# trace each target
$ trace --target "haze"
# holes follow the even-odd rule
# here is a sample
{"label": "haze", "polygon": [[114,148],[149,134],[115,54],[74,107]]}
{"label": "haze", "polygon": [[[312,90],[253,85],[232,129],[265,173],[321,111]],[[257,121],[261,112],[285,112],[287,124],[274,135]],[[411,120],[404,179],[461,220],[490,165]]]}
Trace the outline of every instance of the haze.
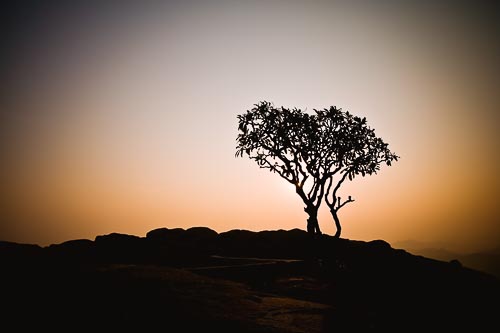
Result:
{"label": "haze", "polygon": [[[463,252],[490,249],[500,244],[499,197],[499,58],[500,54],[498,8],[488,2],[424,1],[366,1],[184,1],[127,5],[123,3],[76,2],[63,6],[50,1],[23,7],[12,5],[4,10],[7,37],[2,58],[1,135],[1,240],[44,245],[115,232],[143,235],[152,228],[206,226],[220,232],[233,229],[264,230],[306,228],[306,218],[301,201],[289,184],[247,159],[234,158],[238,115],[264,99],[281,106],[311,110],[335,105],[365,118],[401,160],[374,176],[357,179],[341,188],[342,195],[352,195],[357,201],[341,211],[344,238],[365,240],[382,239],[392,242],[409,239],[444,244],[452,250]],[[319,215],[322,230],[332,235],[336,229],[326,208]]]}

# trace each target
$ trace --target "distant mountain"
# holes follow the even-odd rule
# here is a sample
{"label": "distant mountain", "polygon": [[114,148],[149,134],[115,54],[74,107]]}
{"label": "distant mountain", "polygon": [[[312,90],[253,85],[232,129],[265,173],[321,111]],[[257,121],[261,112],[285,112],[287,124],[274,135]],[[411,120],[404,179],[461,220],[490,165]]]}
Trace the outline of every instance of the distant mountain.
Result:
{"label": "distant mountain", "polygon": [[413,254],[435,259],[446,261],[457,260],[465,266],[492,274],[500,278],[500,247],[495,248],[488,251],[476,252],[475,253],[463,254],[456,253],[448,250],[443,247],[436,247],[432,244],[413,240],[392,243],[395,248],[403,248]]}
{"label": "distant mountain", "polygon": [[185,230],[162,228],[152,230],[144,237],[115,233],[97,236],[94,240],[80,239],[44,247],[0,241],[0,293],[5,306],[2,315],[3,325],[21,330],[68,329],[74,328],[119,330],[123,329],[154,330],[161,327],[168,331],[197,332],[227,332],[314,333],[344,331],[451,331],[455,330],[500,331],[500,325],[496,319],[499,312],[500,280],[493,275],[465,267],[457,260],[436,260],[395,248],[383,240],[363,241],[336,239],[327,235],[314,238],[300,229],[253,232],[246,230],[233,230],[219,234],[209,228],[198,227]]}

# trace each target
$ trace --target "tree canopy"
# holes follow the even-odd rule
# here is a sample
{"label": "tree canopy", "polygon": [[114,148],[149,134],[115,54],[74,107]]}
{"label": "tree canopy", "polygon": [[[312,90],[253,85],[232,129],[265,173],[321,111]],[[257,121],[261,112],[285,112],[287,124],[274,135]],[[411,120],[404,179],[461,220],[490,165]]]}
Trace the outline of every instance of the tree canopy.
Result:
{"label": "tree canopy", "polygon": [[365,118],[360,118],[333,106],[327,109],[315,110],[313,114],[306,113],[296,108],[290,109],[282,107],[276,109],[271,102],[264,101],[257,104],[250,110],[238,116],[238,129],[236,157],[246,155],[261,167],[279,175],[288,182],[294,185],[297,193],[305,204],[305,212],[309,215],[307,230],[314,234],[321,234],[317,217],[318,210],[324,197],[337,226],[337,237],[340,237],[340,224],[337,213],[340,208],[353,201],[351,197],[342,203],[336,192],[346,179],[352,180],[359,175],[363,176],[373,174],[380,170],[380,165],[384,163],[390,166],[392,161],[397,161],[398,156],[390,151],[386,142],[376,136],[374,130],[369,127]]}

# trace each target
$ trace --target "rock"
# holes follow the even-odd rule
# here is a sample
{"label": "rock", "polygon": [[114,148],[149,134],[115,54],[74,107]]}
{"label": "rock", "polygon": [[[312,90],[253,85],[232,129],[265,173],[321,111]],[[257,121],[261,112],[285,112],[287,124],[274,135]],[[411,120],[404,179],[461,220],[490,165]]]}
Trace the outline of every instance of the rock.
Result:
{"label": "rock", "polygon": [[149,242],[150,241],[160,242],[168,240],[177,240],[181,238],[185,235],[186,231],[184,229],[180,228],[169,229],[167,228],[159,228],[150,231],[146,234],[146,238]]}
{"label": "rock", "polygon": [[108,262],[122,263],[141,262],[147,260],[148,255],[150,252],[145,243],[143,238],[137,236],[117,233],[110,233],[112,234],[97,236],[95,239],[95,243],[98,253],[99,259]]}
{"label": "rock", "polygon": [[86,262],[95,260],[97,255],[96,247],[94,242],[90,240],[86,239],[79,239],[75,240],[71,240],[58,244],[52,244],[44,250],[49,253],[49,255],[53,256],[53,259],[68,261],[77,261],[81,262],[84,261]]}
{"label": "rock", "polygon": [[27,261],[31,262],[39,259],[43,254],[42,248],[40,246],[33,244],[21,244],[13,242],[4,241],[0,241],[0,262],[7,263],[21,263]]}

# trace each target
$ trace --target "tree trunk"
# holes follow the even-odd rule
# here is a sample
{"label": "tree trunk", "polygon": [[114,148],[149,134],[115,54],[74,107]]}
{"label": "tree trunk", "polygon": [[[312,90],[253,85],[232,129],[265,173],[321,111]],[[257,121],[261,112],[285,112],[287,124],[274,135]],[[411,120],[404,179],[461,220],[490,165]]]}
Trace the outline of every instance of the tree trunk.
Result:
{"label": "tree trunk", "polygon": [[333,217],[335,224],[337,230],[334,236],[336,238],[340,238],[341,230],[342,229],[341,226],[340,221],[338,217],[337,212],[335,209],[331,209],[330,211]]}
{"label": "tree trunk", "polygon": [[317,217],[318,212],[318,208],[314,204],[314,200],[310,200],[306,195],[303,190],[301,186],[296,186],[296,192],[302,199],[306,206],[303,210],[308,214],[309,218],[307,220],[307,231],[311,236],[318,235],[322,235],[319,225]]}
{"label": "tree trunk", "polygon": [[309,217],[307,220],[307,229],[308,233],[312,235],[317,235],[315,234],[321,235],[322,233],[320,229],[317,217],[318,210],[316,208],[308,207],[305,210]]}

